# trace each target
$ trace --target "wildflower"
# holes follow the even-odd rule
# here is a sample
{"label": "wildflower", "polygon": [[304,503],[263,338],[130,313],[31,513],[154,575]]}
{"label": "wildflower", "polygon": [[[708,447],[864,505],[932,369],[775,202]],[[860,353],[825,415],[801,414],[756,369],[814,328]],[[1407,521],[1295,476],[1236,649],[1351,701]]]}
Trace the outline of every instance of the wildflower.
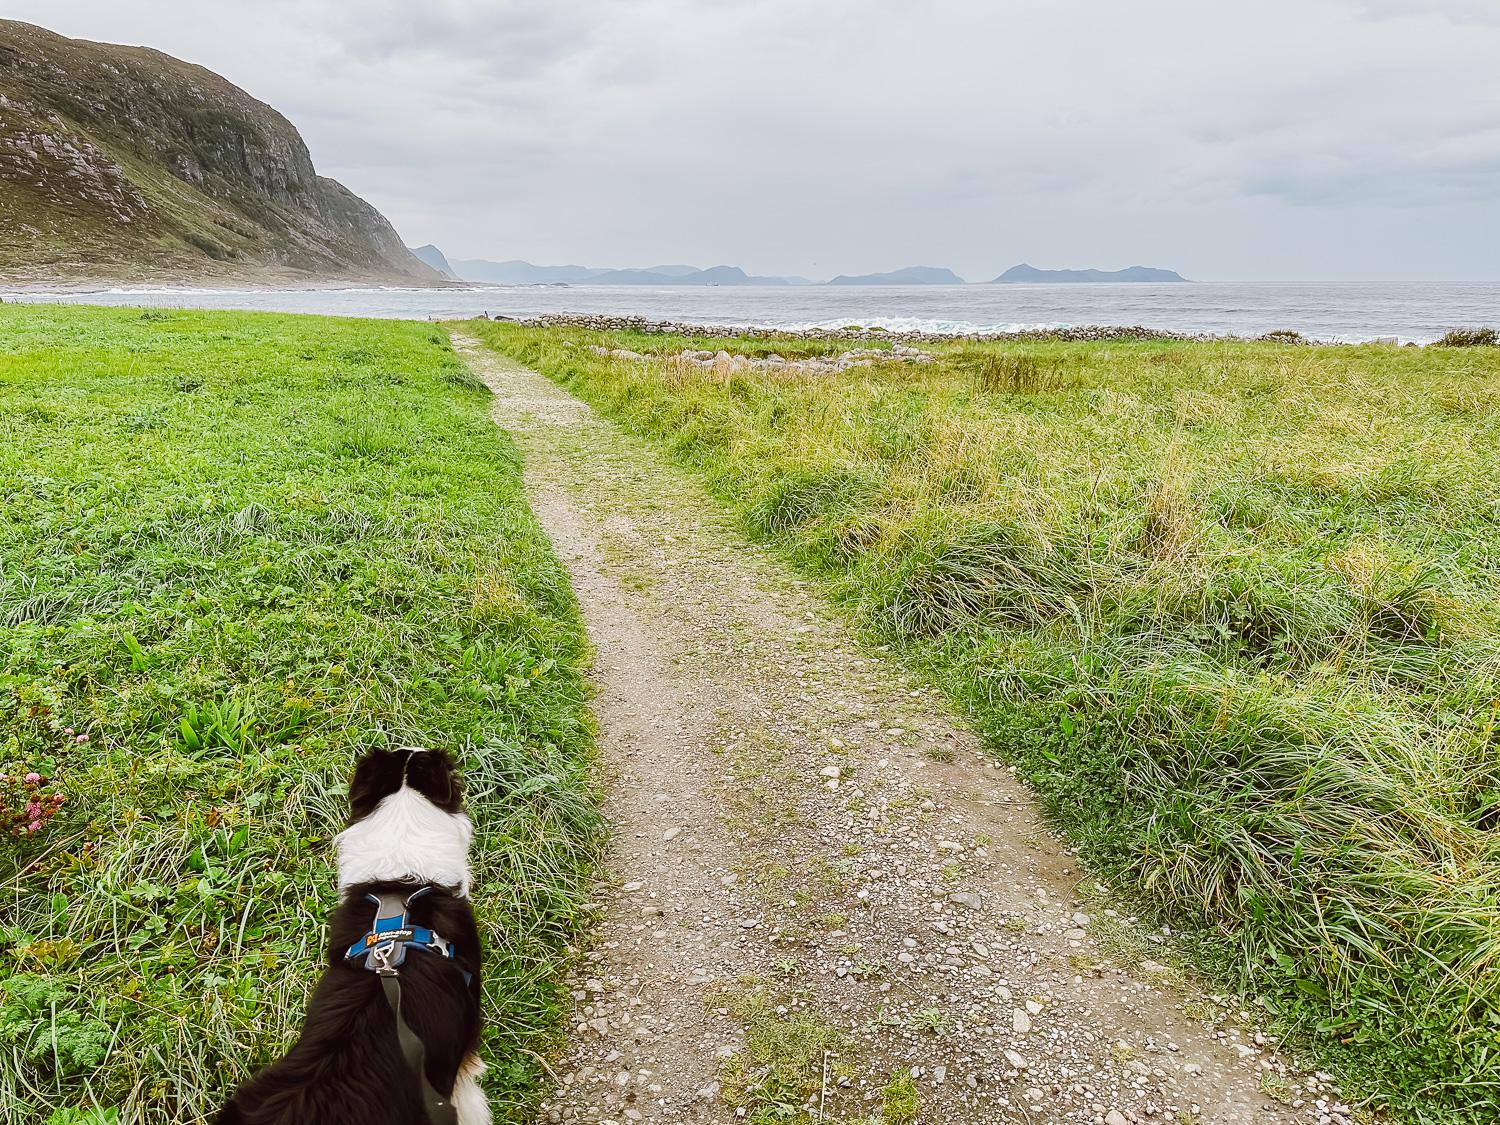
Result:
{"label": "wildflower", "polygon": [[35,784],[39,783],[43,780],[40,774],[34,771],[26,773],[24,781],[29,784]]}
{"label": "wildflower", "polygon": [[40,831],[42,827],[42,823],[40,819],[31,821],[28,827],[29,833],[34,834]]}
{"label": "wildflower", "polygon": [[76,737],[76,742],[80,744],[86,743],[90,741],[90,736],[86,734],[78,734]]}

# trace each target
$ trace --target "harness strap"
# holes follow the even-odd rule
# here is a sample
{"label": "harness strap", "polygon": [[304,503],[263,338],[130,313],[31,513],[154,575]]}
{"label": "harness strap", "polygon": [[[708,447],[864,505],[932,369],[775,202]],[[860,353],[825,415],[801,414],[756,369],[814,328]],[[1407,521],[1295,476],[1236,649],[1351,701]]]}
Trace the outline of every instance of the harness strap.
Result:
{"label": "harness strap", "polygon": [[425,1069],[425,1046],[419,1036],[408,1026],[401,1013],[401,994],[398,974],[392,971],[380,977],[386,999],[394,1015],[399,1044],[408,1066],[418,1078],[427,1118],[432,1125],[457,1125],[456,1107],[430,1084]]}
{"label": "harness strap", "polygon": [[[407,917],[411,902],[431,891],[431,887],[422,887],[408,896],[386,893],[365,896],[376,906],[376,916],[370,932],[346,952],[345,959],[350,965],[359,964],[379,976],[385,998],[393,1013],[399,1043],[404,1059],[418,1081],[425,1112],[430,1125],[457,1125],[456,1107],[430,1084],[425,1067],[425,1045],[402,1016],[399,966],[403,964],[408,947],[423,949],[452,961],[455,956],[453,945],[428,928],[409,926]],[[471,974],[462,970],[466,985],[472,980]]]}

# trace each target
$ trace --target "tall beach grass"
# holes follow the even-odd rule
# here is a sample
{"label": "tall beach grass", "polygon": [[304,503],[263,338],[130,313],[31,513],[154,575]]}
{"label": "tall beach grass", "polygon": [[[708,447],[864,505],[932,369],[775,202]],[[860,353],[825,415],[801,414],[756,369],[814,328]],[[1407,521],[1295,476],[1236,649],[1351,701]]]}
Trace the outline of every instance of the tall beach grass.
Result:
{"label": "tall beach grass", "polygon": [[[695,470],[756,536],[773,541],[967,709],[996,752],[1017,766],[1091,864],[1157,918],[1191,932],[1205,963],[1335,1068],[1350,1090],[1413,1121],[1476,1124],[1500,1120],[1500,691],[1500,349],[1163,342],[942,344],[933,363],[882,362],[836,374],[685,364],[676,355],[688,347],[794,358],[849,347],[833,341],[701,339],[477,323],[490,344],[539,368]],[[645,353],[644,361],[598,354],[599,345]]]}

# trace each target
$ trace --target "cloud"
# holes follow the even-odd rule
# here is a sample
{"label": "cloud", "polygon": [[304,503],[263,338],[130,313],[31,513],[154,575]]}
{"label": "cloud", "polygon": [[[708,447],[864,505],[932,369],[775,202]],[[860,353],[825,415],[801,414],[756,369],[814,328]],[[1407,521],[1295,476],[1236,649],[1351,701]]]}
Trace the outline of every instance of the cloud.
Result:
{"label": "cloud", "polygon": [[400,0],[384,0],[377,4],[361,7],[329,6],[315,13],[327,33],[338,35],[351,55],[363,59],[426,58],[442,63],[452,60],[476,61],[515,74],[527,75],[544,72],[559,61],[589,50],[597,24],[585,18],[585,11],[541,0],[524,0],[500,5],[461,3],[443,0],[418,5]]}
{"label": "cloud", "polygon": [[74,35],[147,43],[214,68],[281,110],[301,128],[319,166],[385,210],[411,242],[434,240],[452,255],[636,265],[649,261],[735,262],[757,272],[853,273],[923,261],[986,277],[1025,257],[1041,264],[1107,266],[1154,260],[1199,277],[1365,276],[1371,238],[1406,247],[1391,276],[1495,277],[1494,223],[1475,238],[1474,209],[1495,197],[1500,156],[1500,91],[1492,59],[1500,55],[1500,10],[1487,0],[1264,0],[1256,5],[1205,5],[1187,0],[1034,0],[1001,6],[986,0],[756,0],[231,0],[210,6],[165,0],[129,11],[106,0],[11,0],[12,13]]}
{"label": "cloud", "polygon": [[1382,0],[1362,0],[1357,6],[1361,14],[1378,19],[1411,19],[1441,21],[1459,24],[1481,24],[1500,25],[1500,9],[1490,0]]}

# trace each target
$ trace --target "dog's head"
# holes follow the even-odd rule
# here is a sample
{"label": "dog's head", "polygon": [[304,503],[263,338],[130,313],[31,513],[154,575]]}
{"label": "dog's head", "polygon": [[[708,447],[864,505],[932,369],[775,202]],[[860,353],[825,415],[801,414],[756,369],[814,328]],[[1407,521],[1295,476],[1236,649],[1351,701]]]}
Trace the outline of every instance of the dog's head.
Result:
{"label": "dog's head", "polygon": [[449,814],[462,812],[462,789],[453,763],[446,751],[402,747],[391,750],[372,749],[358,763],[349,790],[351,824],[370,816],[386,798],[406,787],[421,795],[435,807]]}
{"label": "dog's head", "polygon": [[350,785],[350,820],[337,839],[340,888],[373,881],[407,881],[445,885],[466,896],[469,888],[468,849],[473,837],[473,826],[463,808],[462,788],[452,761],[444,751],[409,748],[371,751],[359,762]]}

